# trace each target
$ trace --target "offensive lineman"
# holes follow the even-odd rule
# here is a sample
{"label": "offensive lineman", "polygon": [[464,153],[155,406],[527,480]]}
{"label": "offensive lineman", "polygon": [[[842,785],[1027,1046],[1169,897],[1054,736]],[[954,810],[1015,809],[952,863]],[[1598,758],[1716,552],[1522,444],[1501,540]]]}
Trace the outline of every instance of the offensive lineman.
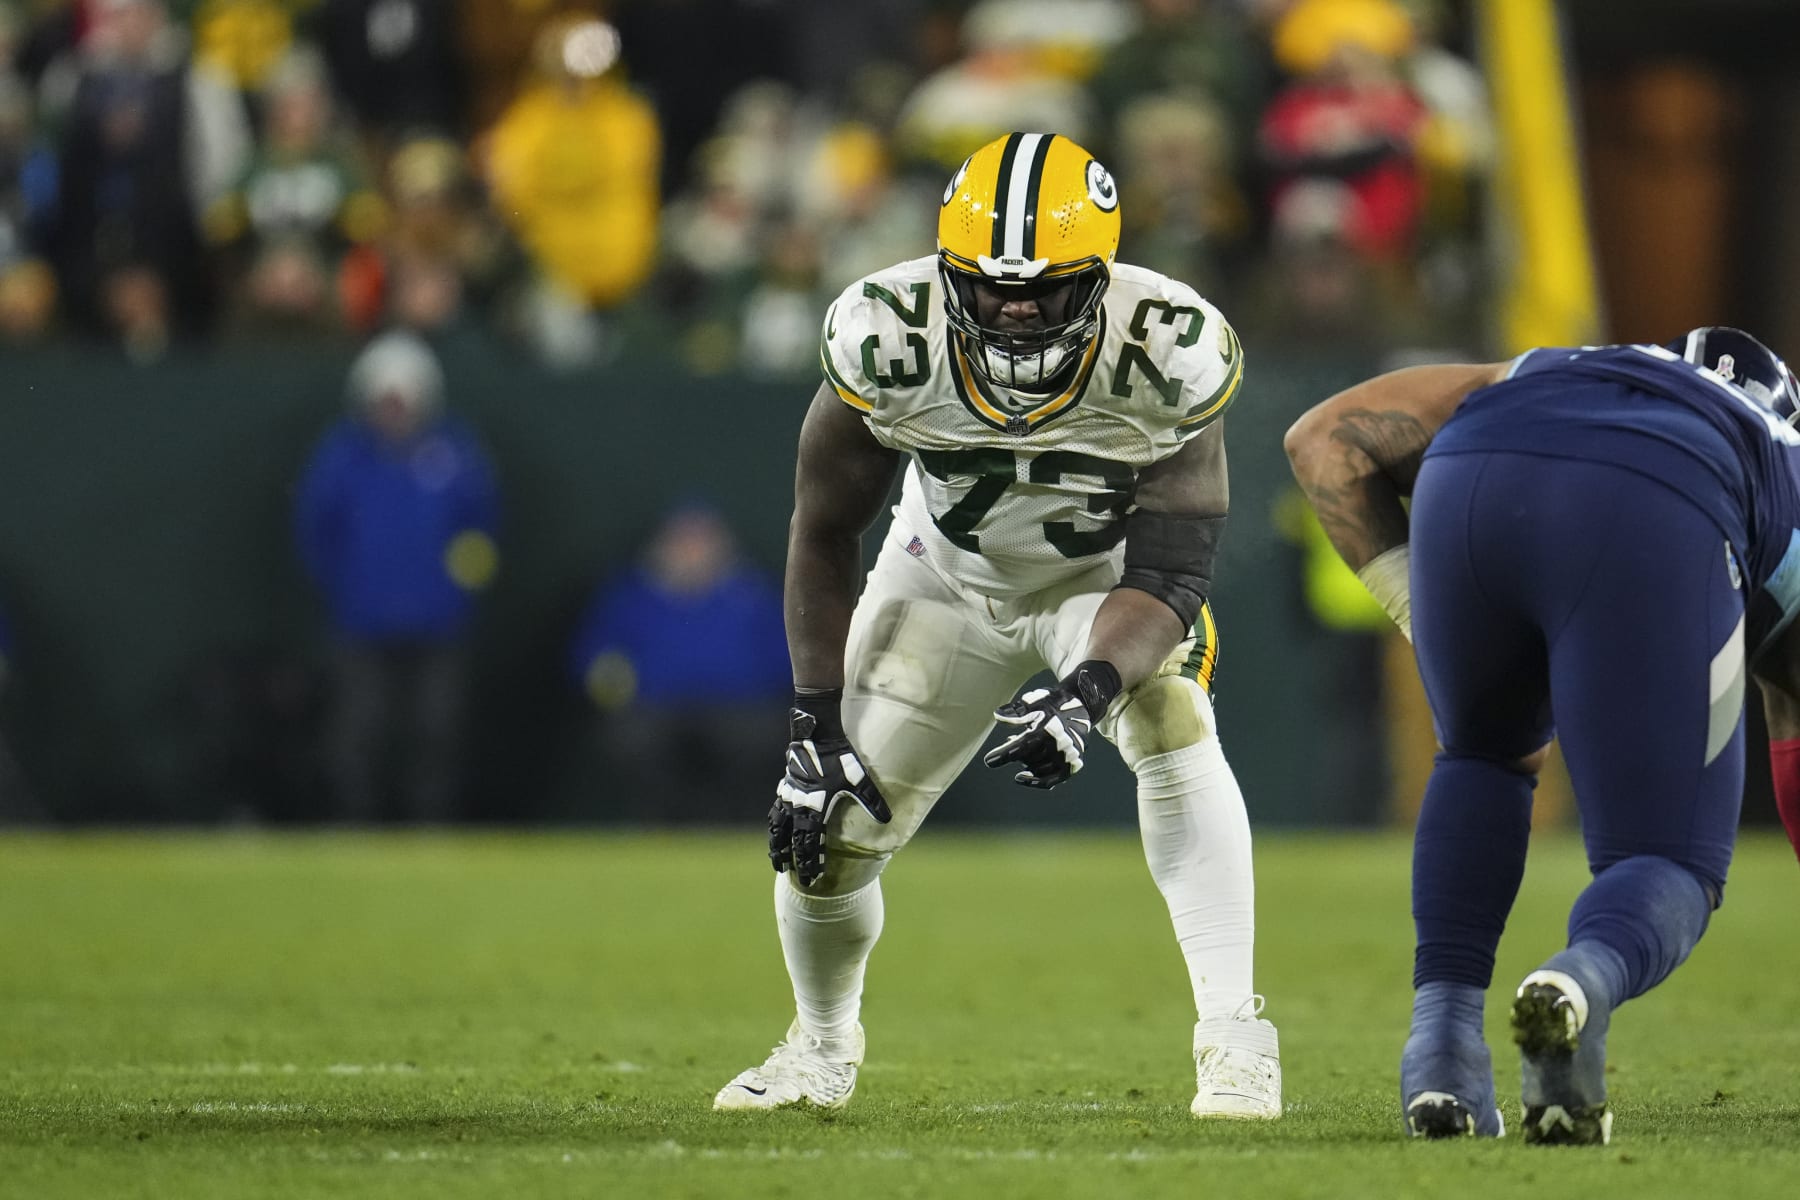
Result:
{"label": "offensive lineman", "polygon": [[[1216,309],[1179,281],[1114,261],[1121,229],[1114,180],[1086,151],[1062,135],[1015,133],[984,146],[959,168],[943,195],[936,255],[902,263],[851,285],[827,311],[821,350],[825,377],[802,427],[784,591],[795,688],[786,771],[769,817],[777,922],[798,1012],[781,1045],[718,1092],[715,1108],[840,1107],[852,1097],[865,1044],[859,1016],[865,964],[883,925],[879,875],[1000,721],[1005,736],[983,759],[1029,787],[1052,788],[1079,770],[1093,729],[1111,738],[1136,776],[1141,833],[1151,872],[1167,902],[1195,992],[1196,1117],[1271,1118],[1281,1115],[1278,1038],[1252,989],[1253,891],[1250,832],[1240,790],[1218,742],[1210,695],[1218,639],[1207,597],[1229,498],[1221,416],[1238,392],[1244,366],[1237,337]],[[859,601],[860,542],[906,461],[903,494]],[[1046,665],[1060,681],[1007,699]]]}

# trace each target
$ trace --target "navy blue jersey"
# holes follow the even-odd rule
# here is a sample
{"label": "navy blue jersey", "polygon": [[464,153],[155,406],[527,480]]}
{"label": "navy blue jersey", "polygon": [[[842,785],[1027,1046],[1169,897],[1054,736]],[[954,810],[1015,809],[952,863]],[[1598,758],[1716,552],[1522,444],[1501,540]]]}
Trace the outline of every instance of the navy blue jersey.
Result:
{"label": "navy blue jersey", "polygon": [[1800,611],[1800,433],[1741,390],[1657,344],[1543,349],[1521,354],[1503,382],[1472,392],[1431,441],[1425,457],[1483,451],[1509,451],[1609,463],[1639,472],[1680,492],[1711,517],[1744,566],[1748,623],[1746,644],[1753,657]]}

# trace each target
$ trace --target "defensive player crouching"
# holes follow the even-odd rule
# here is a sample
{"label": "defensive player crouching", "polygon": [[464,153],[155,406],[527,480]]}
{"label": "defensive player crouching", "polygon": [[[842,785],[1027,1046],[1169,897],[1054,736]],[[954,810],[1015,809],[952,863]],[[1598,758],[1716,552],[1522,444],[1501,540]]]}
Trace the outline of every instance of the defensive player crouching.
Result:
{"label": "defensive player crouching", "polygon": [[1523,978],[1512,997],[1513,1040],[1519,1045],[1523,1138],[1534,1144],[1607,1144],[1612,1132],[1606,1040],[1615,1009],[1664,981],[1691,953],[1723,899],[1744,790],[1746,678],[1763,687],[1778,801],[1796,844],[1800,838],[1800,635],[1800,385],[1776,353],[1741,329],[1703,326],[1670,343],[1534,349],[1505,364],[1432,364],[1388,373],[1349,388],[1303,414],[1284,439],[1297,476],[1333,543],[1411,639],[1441,745],[1421,804],[1413,853],[1414,1005],[1399,1072],[1406,1132],[1425,1139],[1504,1134],[1482,1018],[1498,945],[1524,876],[1535,777],[1554,734],[1570,771],[1593,879],[1571,907],[1566,944]]}
{"label": "defensive player crouching", "polygon": [[[717,1093],[716,1108],[840,1107],[850,1099],[865,1049],[859,1014],[866,961],[883,927],[880,874],[1000,721],[1005,738],[984,757],[1029,787],[1054,788],[1081,768],[1094,729],[1111,738],[1135,774],[1145,857],[1170,910],[1195,993],[1196,1117],[1275,1118],[1281,1113],[1278,1037],[1252,988],[1253,890],[1250,831],[1239,787],[1219,745],[1210,696],[1218,634],[1206,602],[1229,499],[1221,417],[1242,382],[1242,349],[1222,315],[1181,282],[1113,261],[1119,240],[1118,196],[1111,175],[1083,149],[1061,135],[1018,133],[984,146],[951,179],[940,210],[938,254],[900,264],[852,285],[828,310],[821,349],[825,377],[801,429],[785,588],[786,619],[796,687],[786,771],[769,817],[777,920],[798,1011],[783,1043]],[[902,500],[859,600],[860,543],[905,462]],[[1010,696],[1046,665],[1060,681]]]}

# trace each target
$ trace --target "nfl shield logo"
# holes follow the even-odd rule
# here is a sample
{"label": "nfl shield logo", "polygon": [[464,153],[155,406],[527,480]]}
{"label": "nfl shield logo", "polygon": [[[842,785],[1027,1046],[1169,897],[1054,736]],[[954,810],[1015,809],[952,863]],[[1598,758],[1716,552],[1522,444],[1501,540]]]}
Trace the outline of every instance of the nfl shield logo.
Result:
{"label": "nfl shield logo", "polygon": [[908,553],[916,558],[922,558],[925,552],[925,547],[919,536],[915,535],[911,539],[905,548]]}

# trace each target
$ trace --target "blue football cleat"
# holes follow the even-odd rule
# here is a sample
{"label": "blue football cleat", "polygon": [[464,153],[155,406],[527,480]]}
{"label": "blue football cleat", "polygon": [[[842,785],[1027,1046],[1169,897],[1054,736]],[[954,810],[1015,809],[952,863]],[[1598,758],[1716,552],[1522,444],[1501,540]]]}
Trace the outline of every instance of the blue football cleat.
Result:
{"label": "blue football cleat", "polygon": [[1477,1034],[1447,1039],[1415,1031],[1403,1052],[1401,1078],[1403,1118],[1408,1136],[1432,1139],[1475,1136],[1504,1137],[1504,1121],[1497,1105],[1488,1050]]}
{"label": "blue football cleat", "polygon": [[1407,1102],[1405,1116],[1409,1136],[1431,1139],[1482,1136],[1503,1137],[1505,1132],[1503,1118],[1497,1107],[1490,1108],[1491,1120],[1479,1121],[1474,1112],[1457,1097],[1447,1092],[1424,1091],[1416,1094]]}
{"label": "blue football cleat", "polygon": [[1513,1039],[1521,1051],[1521,1088],[1524,1111],[1524,1137],[1527,1143],[1553,1145],[1603,1145],[1609,1143],[1612,1118],[1606,1099],[1604,1040],[1609,1014],[1591,1007],[1585,989],[1573,976],[1563,971],[1539,970],[1528,975],[1517,990],[1511,1017]]}

